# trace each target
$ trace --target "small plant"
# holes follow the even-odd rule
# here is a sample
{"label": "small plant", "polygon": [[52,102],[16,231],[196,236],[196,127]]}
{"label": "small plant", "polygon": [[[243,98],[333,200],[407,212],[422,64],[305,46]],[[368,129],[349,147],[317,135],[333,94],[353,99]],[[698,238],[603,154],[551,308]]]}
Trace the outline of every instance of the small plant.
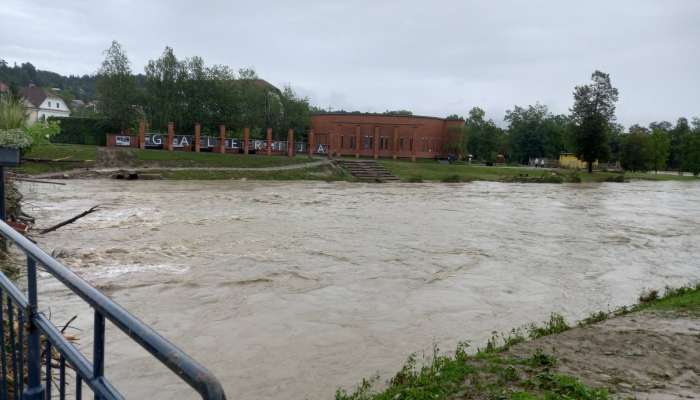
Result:
{"label": "small plant", "polygon": [[545,322],[543,326],[537,326],[536,324],[532,324],[528,329],[530,338],[533,339],[549,335],[563,332],[570,329],[570,327],[566,322],[564,318],[561,314],[555,313],[551,313],[549,321]]}
{"label": "small plant", "polygon": [[595,312],[591,314],[587,317],[580,321],[578,323],[579,326],[583,326],[601,322],[608,319],[609,316],[608,313],[601,311],[597,312]]}
{"label": "small plant", "polygon": [[529,365],[535,367],[553,367],[556,365],[557,359],[553,356],[548,355],[544,353],[544,352],[541,348],[537,348],[533,356],[529,358],[526,362]]}
{"label": "small plant", "polygon": [[463,181],[462,177],[456,174],[452,174],[444,177],[441,180],[441,182],[448,183],[458,183],[463,182]]}
{"label": "small plant", "polygon": [[31,137],[27,135],[23,129],[19,128],[0,130],[0,147],[10,148],[17,149],[24,149],[30,147],[32,143]]}
{"label": "small plant", "polygon": [[569,175],[569,179],[568,177],[569,182],[574,183],[581,183],[582,181],[580,174],[576,171]]}
{"label": "small plant", "polygon": [[649,303],[655,301],[659,299],[659,294],[658,290],[653,289],[642,293],[639,297],[639,302],[643,304],[645,303]]}
{"label": "small plant", "polygon": [[606,177],[605,182],[609,182],[622,183],[627,182],[625,181],[625,177],[622,173],[618,175]]}

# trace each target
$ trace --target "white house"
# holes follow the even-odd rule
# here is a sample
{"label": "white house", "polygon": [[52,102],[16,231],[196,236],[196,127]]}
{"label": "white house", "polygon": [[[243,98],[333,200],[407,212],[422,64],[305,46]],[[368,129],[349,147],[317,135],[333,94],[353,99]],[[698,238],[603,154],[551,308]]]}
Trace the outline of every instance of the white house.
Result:
{"label": "white house", "polygon": [[29,112],[28,119],[28,123],[32,124],[38,121],[43,121],[52,116],[61,117],[66,117],[70,116],[70,110],[64,100],[55,94],[51,92],[34,85],[29,86],[21,89],[20,92],[25,102],[26,107]]}

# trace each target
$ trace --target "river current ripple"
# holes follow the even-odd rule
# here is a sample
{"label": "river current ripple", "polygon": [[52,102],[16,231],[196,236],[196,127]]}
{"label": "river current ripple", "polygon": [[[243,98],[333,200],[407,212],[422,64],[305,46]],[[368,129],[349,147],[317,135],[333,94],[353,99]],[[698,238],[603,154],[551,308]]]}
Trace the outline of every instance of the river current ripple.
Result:
{"label": "river current ripple", "polygon": [[[222,381],[230,399],[331,399],[337,387],[350,389],[363,378],[378,373],[384,379],[395,373],[410,353],[430,353],[434,344],[447,351],[464,339],[480,346],[494,332],[546,319],[551,312],[560,312],[573,321],[594,312],[632,303],[643,289],[680,285],[700,280],[700,186],[696,183],[654,182],[554,185],[487,183],[449,184],[370,184],[307,182],[204,182],[75,180],[63,186],[23,183],[21,189],[41,226],[49,226],[100,203],[102,210],[39,239],[39,244],[213,371]],[[197,397],[114,328],[108,325],[107,374],[127,397],[157,399],[193,398]],[[81,348],[90,354],[92,313],[44,273],[40,281],[41,305],[58,325],[77,313]]]}

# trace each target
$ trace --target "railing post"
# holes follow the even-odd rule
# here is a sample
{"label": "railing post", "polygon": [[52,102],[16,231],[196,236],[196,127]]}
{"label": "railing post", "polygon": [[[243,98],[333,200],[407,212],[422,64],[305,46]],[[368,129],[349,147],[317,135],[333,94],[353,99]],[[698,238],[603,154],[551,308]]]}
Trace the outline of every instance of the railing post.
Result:
{"label": "railing post", "polygon": [[[105,317],[99,311],[95,310],[94,317],[94,329],[93,352],[93,379],[100,379],[104,374],[105,327]],[[95,399],[96,400],[101,399],[96,394]]]}
{"label": "railing post", "polygon": [[27,255],[27,276],[29,307],[27,311],[26,320],[28,335],[28,353],[27,357],[28,369],[28,385],[22,396],[22,400],[42,400],[44,397],[44,387],[41,383],[41,361],[40,338],[40,333],[34,321],[38,306],[36,272],[36,261]]}

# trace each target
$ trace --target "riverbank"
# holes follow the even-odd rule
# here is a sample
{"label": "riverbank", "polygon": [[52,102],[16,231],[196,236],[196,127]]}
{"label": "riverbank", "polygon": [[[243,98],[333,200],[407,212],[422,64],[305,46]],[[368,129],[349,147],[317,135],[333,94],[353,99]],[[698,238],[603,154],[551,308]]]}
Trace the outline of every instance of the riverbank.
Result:
{"label": "riverbank", "polygon": [[440,181],[444,182],[475,181],[506,181],[544,183],[611,182],[618,182],[633,179],[643,180],[662,181],[672,180],[677,181],[700,181],[700,178],[691,176],[680,176],[676,174],[659,174],[635,172],[605,172],[597,171],[591,174],[583,171],[580,172],[560,169],[540,169],[527,167],[495,166],[484,166],[461,164],[440,164],[432,160],[424,160],[416,162],[385,160],[378,161],[390,172],[405,181]]}
{"label": "riverbank", "polygon": [[[19,174],[38,176],[66,173],[70,176],[81,177],[80,170],[90,172],[105,166],[133,169],[149,169],[148,174],[152,173],[164,179],[177,180],[220,180],[227,179],[294,180],[353,181],[352,176],[340,168],[333,169],[328,167],[304,168],[292,172],[281,167],[313,163],[316,159],[311,159],[305,155],[298,155],[294,157],[183,152],[167,152],[158,150],[122,149],[108,149],[90,145],[42,144],[33,147],[24,157],[23,164],[15,170]],[[433,160],[404,161],[378,160],[380,164],[403,182],[413,182],[434,181],[455,183],[477,181],[487,181],[531,183],[625,182],[629,180],[672,181],[700,181],[698,177],[671,174],[603,172],[588,173],[561,169],[542,169],[512,166],[485,166],[461,164],[440,164]],[[280,170],[254,170],[276,167]]]}
{"label": "riverbank", "polygon": [[642,398],[655,399],[694,398],[700,391],[700,284],[692,287],[667,290],[663,297],[657,299],[657,291],[640,296],[640,303],[630,308],[624,307],[610,313],[595,313],[572,328],[559,316],[554,313],[549,321],[540,326],[533,325],[503,334],[495,333],[485,347],[469,355],[468,343],[460,344],[454,354],[445,355],[435,351],[429,362],[418,366],[415,355],[410,356],[405,366],[381,390],[373,391],[373,380],[364,380],[355,392],[349,393],[339,390],[335,400],[442,399],[581,399],[602,400],[610,398]]}

